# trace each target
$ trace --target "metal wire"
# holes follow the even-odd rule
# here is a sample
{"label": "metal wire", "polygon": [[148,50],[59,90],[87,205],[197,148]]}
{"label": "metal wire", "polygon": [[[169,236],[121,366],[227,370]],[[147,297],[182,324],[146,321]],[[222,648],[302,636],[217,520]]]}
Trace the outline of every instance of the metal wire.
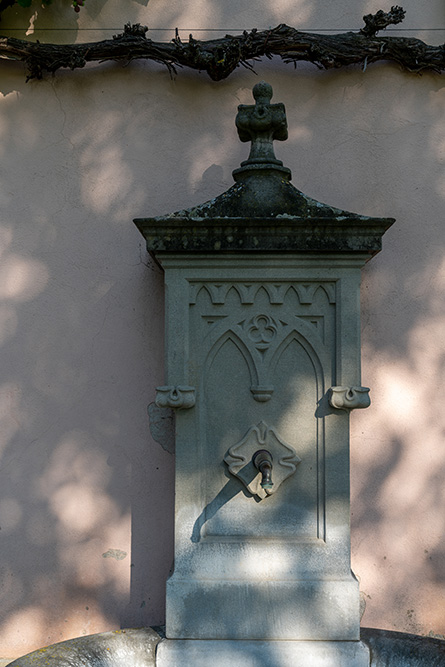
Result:
{"label": "metal wire", "polygon": [[[54,31],[68,31],[85,32],[89,31],[98,32],[104,32],[109,31],[118,32],[123,30],[122,26],[110,28],[101,27],[93,28],[84,28],[74,27],[70,28],[38,27],[34,27],[30,28],[29,26],[10,28],[2,27],[0,23],[0,32],[11,31],[25,31],[32,30],[32,32],[43,31],[49,32]],[[181,32],[193,33],[204,32],[233,32],[238,33],[243,32],[244,28],[176,28]],[[428,32],[445,31],[445,27],[441,28],[387,28],[380,32]],[[303,32],[326,32],[330,33],[357,32],[361,28],[353,28],[332,29],[310,28],[305,28],[297,29]],[[175,32],[176,26],[169,28],[149,28],[147,32]],[[268,30],[270,27],[259,29],[257,30]]]}

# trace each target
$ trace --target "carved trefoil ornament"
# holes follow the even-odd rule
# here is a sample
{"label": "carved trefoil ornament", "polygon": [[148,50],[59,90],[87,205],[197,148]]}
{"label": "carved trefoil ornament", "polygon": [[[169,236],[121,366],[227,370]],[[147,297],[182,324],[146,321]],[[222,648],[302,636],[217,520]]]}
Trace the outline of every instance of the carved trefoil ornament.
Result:
{"label": "carved trefoil ornament", "polygon": [[166,386],[157,387],[155,401],[156,405],[161,408],[186,409],[192,408],[195,404],[195,388],[190,386],[177,386],[172,385]]}
{"label": "carved trefoil ornament", "polygon": [[366,387],[352,386],[354,387],[339,386],[331,387],[329,401],[331,406],[337,409],[348,411],[355,409],[363,409],[369,407],[371,401],[369,395],[370,388]]}
{"label": "carved trefoil ornament", "polygon": [[277,334],[277,326],[274,320],[269,315],[260,314],[255,317],[249,322],[247,331],[249,339],[253,342],[256,348],[261,351],[269,349],[271,343]]}
{"label": "carved trefoil ornament", "polygon": [[[288,444],[284,442],[273,427],[270,427],[262,421],[258,424],[251,427],[243,438],[229,449],[224,459],[230,473],[238,478],[245,486],[251,494],[261,499],[271,495],[277,491],[282,482],[295,473],[297,465],[301,462],[294,449]],[[252,459],[255,453],[262,449],[269,451],[273,459],[273,468],[272,473],[273,487],[265,489],[261,487],[261,475],[254,465]]]}

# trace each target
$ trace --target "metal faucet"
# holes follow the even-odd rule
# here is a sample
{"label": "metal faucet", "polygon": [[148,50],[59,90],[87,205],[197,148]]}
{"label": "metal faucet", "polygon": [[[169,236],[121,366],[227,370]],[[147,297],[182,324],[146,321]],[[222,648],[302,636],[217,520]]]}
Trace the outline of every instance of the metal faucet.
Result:
{"label": "metal faucet", "polygon": [[261,483],[261,487],[266,490],[270,490],[273,486],[272,476],[273,460],[272,454],[268,450],[260,449],[255,452],[252,458],[252,461],[255,467],[258,469],[262,476]]}

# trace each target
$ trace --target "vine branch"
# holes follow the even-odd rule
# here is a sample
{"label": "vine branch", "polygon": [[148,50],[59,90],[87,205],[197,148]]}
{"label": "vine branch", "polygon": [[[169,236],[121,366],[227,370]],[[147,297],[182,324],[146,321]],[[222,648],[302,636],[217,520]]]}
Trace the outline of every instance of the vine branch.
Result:
{"label": "vine branch", "polygon": [[379,61],[388,61],[396,63],[406,71],[418,73],[428,71],[439,73],[445,71],[445,45],[431,46],[418,39],[401,37],[375,36],[378,31],[401,22],[406,14],[400,6],[393,6],[390,12],[379,12],[364,17],[365,26],[358,31],[332,35],[325,35],[299,31],[284,24],[267,31],[254,30],[237,35],[228,35],[218,39],[203,41],[195,40],[191,34],[187,42],[181,41],[177,32],[171,42],[156,42],[146,37],[147,26],[126,24],[123,34],[115,35],[112,39],[82,44],[48,44],[23,40],[10,37],[0,37],[0,57],[25,62],[28,70],[28,79],[41,79],[45,72],[53,73],[62,68],[74,69],[83,67],[89,62],[115,61],[128,63],[135,59],[145,59],[164,64],[172,75],[176,73],[178,68],[185,67],[206,72],[214,82],[225,79],[240,65],[253,70],[253,63],[264,57],[280,56],[284,62],[296,65],[300,61],[311,62],[319,68],[328,70],[358,64],[366,68],[369,64]]}

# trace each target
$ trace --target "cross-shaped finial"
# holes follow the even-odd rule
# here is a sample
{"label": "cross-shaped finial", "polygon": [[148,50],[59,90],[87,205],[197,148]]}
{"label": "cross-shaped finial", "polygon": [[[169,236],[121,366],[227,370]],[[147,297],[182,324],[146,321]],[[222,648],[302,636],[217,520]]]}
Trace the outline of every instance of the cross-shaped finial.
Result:
{"label": "cross-shaped finial", "polygon": [[253,93],[256,105],[239,105],[236,120],[239,137],[242,142],[252,141],[250,154],[248,160],[242,163],[242,166],[269,163],[282,165],[282,162],[276,159],[273,146],[273,140],[286,140],[288,136],[286,114],[284,104],[280,103],[276,104],[270,104],[273,93],[271,85],[263,81],[254,86]]}

